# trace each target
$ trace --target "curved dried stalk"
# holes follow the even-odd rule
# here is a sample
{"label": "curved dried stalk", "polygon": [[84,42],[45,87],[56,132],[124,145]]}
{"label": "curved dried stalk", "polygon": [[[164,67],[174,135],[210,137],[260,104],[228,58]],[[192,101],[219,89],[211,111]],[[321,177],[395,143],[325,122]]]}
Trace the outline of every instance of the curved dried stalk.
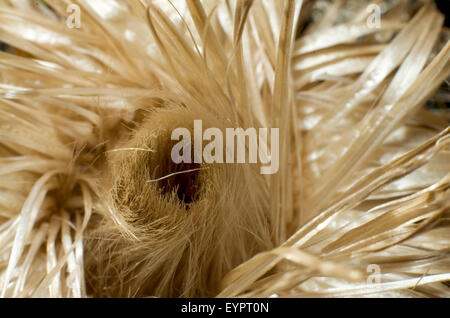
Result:
{"label": "curved dried stalk", "polygon": [[[0,0],[0,42],[9,46],[0,56],[0,295],[4,297],[175,296],[280,297],[449,296],[449,252],[449,118],[444,109],[438,113],[422,108],[450,75],[448,30],[442,27],[443,17],[429,0],[411,7],[407,1],[397,0],[384,12],[381,28],[368,27],[366,6],[341,19],[349,1],[335,1],[322,17],[307,24],[317,1],[286,0],[178,1],[115,0],[95,1],[20,1]],[[177,166],[170,162],[170,130],[179,127],[191,128],[195,119],[202,119],[207,127],[280,127],[280,172],[267,178],[259,174],[258,164],[230,165]],[[72,2],[81,9],[82,27],[74,30],[66,27],[66,8]],[[379,284],[366,284],[368,265],[380,266],[383,278]]]}

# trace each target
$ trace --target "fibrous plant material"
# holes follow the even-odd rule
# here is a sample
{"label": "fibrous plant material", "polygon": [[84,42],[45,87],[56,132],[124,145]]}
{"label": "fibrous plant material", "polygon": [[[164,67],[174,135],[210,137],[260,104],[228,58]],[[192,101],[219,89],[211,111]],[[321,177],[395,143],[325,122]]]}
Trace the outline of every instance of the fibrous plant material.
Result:
{"label": "fibrous plant material", "polygon": [[[364,1],[236,0],[186,0],[18,1],[0,0],[0,205],[0,295],[4,297],[212,297],[271,297],[450,296],[450,219],[450,117],[447,108],[424,107],[429,100],[449,102],[445,87],[450,73],[449,30],[443,26],[444,18],[432,1]],[[200,120],[205,129],[279,128],[279,170],[271,175],[260,174],[261,163],[174,163],[172,132],[182,126],[194,136],[194,122]],[[380,25],[368,9],[370,4],[380,9]]]}
{"label": "fibrous plant material", "polygon": [[105,178],[110,178],[105,196],[101,197],[106,214],[100,224],[93,223],[92,239],[87,240],[86,279],[96,295],[115,296],[119,295],[138,296],[152,295],[163,296],[211,296],[219,291],[220,280],[226,273],[255,254],[272,248],[267,187],[258,170],[246,165],[202,164],[175,164],[171,159],[170,132],[178,127],[189,127],[196,118],[207,118],[204,113],[184,108],[176,108],[169,110],[159,110],[149,114],[130,140],[111,154]]}

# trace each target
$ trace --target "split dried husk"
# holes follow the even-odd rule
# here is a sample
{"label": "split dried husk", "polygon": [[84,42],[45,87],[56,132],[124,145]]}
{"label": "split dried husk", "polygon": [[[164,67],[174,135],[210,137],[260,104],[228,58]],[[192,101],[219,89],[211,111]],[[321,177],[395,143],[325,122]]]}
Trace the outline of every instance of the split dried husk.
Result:
{"label": "split dried husk", "polygon": [[[230,0],[184,0],[20,1],[0,0],[0,131],[0,295],[4,297],[187,297],[360,297],[364,296],[449,297],[450,118],[448,109],[438,107],[448,101],[448,78],[450,74],[449,30],[443,26],[444,18],[432,1],[376,1],[382,12],[379,28],[369,25],[368,1]],[[279,171],[272,175],[260,175],[260,164],[173,164],[171,132],[180,126],[193,131],[194,120],[202,120],[204,127],[279,128]],[[76,4],[80,10],[81,27],[73,29],[66,24],[68,4]]]}

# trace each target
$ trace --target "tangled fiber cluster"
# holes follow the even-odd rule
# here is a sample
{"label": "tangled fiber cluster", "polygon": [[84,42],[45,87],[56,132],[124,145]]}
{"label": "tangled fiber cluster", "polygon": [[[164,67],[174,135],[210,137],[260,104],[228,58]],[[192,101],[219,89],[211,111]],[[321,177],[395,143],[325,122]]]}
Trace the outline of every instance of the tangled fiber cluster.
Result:
{"label": "tangled fiber cluster", "polygon": [[[432,1],[256,0],[44,0],[0,0],[0,221],[0,297],[267,297],[450,296],[450,118],[448,109],[435,107],[448,100],[448,93],[440,89],[450,74],[449,30],[443,26],[444,18]],[[260,175],[260,164],[175,164],[171,159],[171,131],[182,126],[192,131],[194,120],[202,120],[204,127],[279,128],[279,171],[272,175]],[[67,24],[69,4],[80,10],[80,28],[70,28]],[[366,8],[375,3],[382,12],[380,25],[369,24],[372,12]]]}

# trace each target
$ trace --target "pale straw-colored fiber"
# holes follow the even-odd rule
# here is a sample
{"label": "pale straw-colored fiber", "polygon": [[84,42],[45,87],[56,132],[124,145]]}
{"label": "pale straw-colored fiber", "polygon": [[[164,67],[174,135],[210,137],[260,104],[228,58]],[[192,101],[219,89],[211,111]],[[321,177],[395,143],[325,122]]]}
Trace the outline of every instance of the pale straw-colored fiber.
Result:
{"label": "pale straw-colored fiber", "polygon": [[[450,50],[449,31],[444,25],[444,16],[431,1],[183,0],[44,0],[0,0],[0,129],[0,297],[10,297],[450,297],[450,109],[436,106],[449,101]],[[203,128],[279,128],[279,171],[272,175],[260,174],[260,163],[220,164],[175,164],[171,158],[171,132],[181,126],[193,133],[195,120],[202,120]],[[68,5],[80,7],[81,28],[67,27]],[[379,5],[382,14],[380,27],[371,26],[369,4]],[[375,282],[372,269],[380,270]]]}

